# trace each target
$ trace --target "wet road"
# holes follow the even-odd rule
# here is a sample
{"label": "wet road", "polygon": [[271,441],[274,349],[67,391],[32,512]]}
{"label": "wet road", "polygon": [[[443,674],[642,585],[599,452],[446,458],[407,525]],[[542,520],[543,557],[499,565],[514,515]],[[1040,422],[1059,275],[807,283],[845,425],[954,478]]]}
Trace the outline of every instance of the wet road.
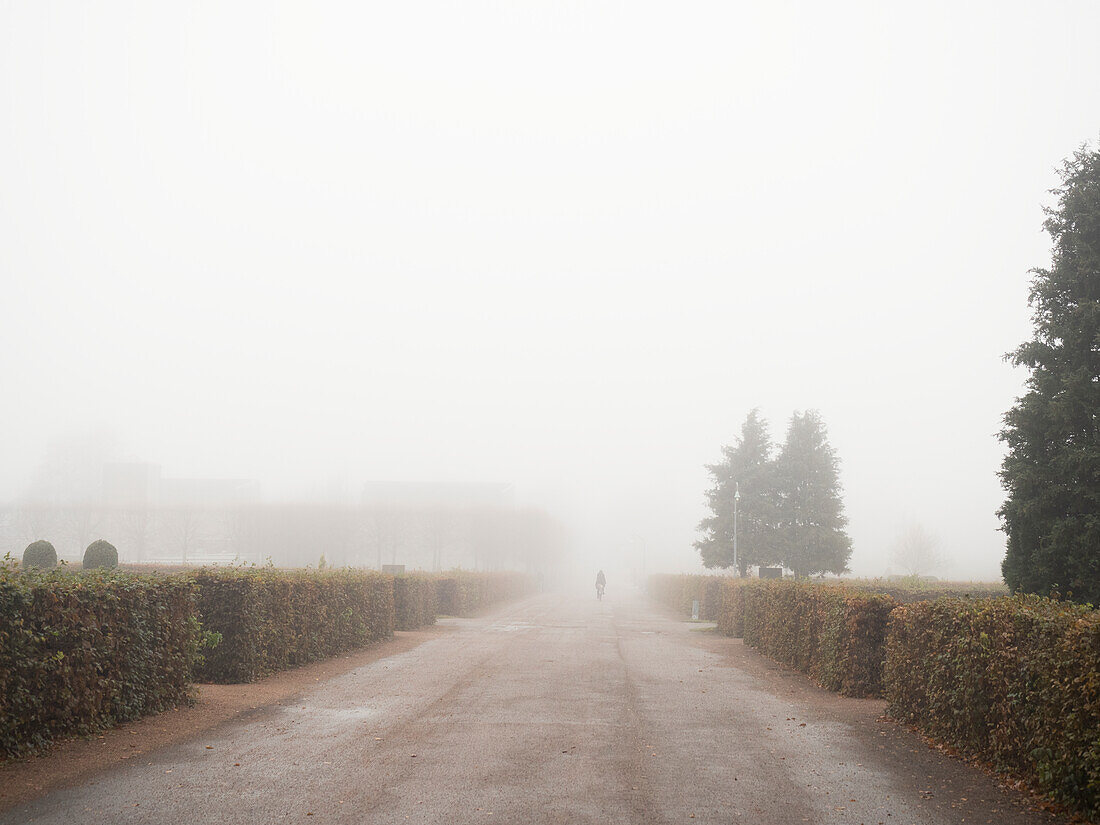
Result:
{"label": "wet road", "polygon": [[929,749],[912,735],[881,719],[882,703],[834,696],[741,645],[658,611],[639,597],[603,600],[539,596],[503,608],[479,619],[444,619],[450,630],[415,648],[331,678],[289,702],[257,708],[187,743],[168,746],[102,772],[80,786],[59,790],[0,814],[0,823],[259,823],[290,820],[308,823],[731,823],[985,823],[1004,825],[1064,821],[1027,808],[1023,799],[972,768]]}

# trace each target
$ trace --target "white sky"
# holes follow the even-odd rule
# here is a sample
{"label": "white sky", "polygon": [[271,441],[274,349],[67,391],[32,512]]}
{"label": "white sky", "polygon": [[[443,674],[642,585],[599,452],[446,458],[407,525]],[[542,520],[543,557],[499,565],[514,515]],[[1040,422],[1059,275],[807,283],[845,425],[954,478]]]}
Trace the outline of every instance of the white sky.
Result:
{"label": "white sky", "polygon": [[300,495],[338,479],[513,480],[521,497],[559,512],[592,558],[644,543],[649,568],[691,569],[706,472],[752,406],[762,407],[779,442],[793,409],[819,408],[841,457],[856,574],[884,573],[899,528],[916,520],[939,536],[953,577],[997,578],[1004,542],[997,525],[1000,420],[1024,380],[1000,359],[1029,334],[1028,269],[1050,261],[1041,210],[1061,159],[1100,134],[1100,3],[793,3],[76,3],[0,1],[0,498],[16,498],[53,440],[94,429],[114,432],[129,458],[159,462],[170,475],[258,477],[271,495]]}

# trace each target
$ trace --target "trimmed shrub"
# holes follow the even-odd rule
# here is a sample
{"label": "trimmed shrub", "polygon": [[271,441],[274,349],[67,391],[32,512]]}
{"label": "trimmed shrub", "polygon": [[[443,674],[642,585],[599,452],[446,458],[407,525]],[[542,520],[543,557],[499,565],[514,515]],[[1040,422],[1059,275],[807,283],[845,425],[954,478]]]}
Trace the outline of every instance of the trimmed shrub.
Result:
{"label": "trimmed shrub", "polygon": [[377,573],[342,569],[319,571],[290,571],[271,568],[225,569],[205,568],[192,576],[199,589],[198,611],[205,630],[220,634],[221,640],[206,656],[197,676],[200,680],[225,683],[249,682],[274,672],[299,666],[393,635],[394,621],[394,578]]}
{"label": "trimmed shrub", "polygon": [[744,579],[733,578],[724,580],[720,583],[717,614],[716,620],[719,632],[727,636],[736,637],[742,637],[744,625],[743,591],[747,583]]}
{"label": "trimmed shrub", "polygon": [[966,754],[991,763],[996,770],[1025,778],[1050,796],[1093,818],[1100,817],[1100,611],[1034,596],[977,600],[947,599],[901,606],[891,615],[886,650],[885,688],[891,714]]}
{"label": "trimmed shrub", "polygon": [[83,557],[83,569],[88,570],[100,568],[114,568],[118,566],[118,554],[116,548],[102,538],[91,543],[86,550]]}
{"label": "trimmed shrub", "polygon": [[767,655],[806,673],[823,687],[852,697],[881,696],[885,637],[889,613],[897,604],[891,597],[829,585],[773,580],[755,582],[743,588],[743,640]]}
{"label": "trimmed shrub", "polygon": [[199,654],[201,635],[195,616],[195,589],[193,583],[178,577],[154,577],[103,571],[76,576],[64,572],[14,571],[0,569],[0,757],[14,757],[38,751],[63,736],[87,735],[107,727],[180,704],[189,698],[189,682]]}
{"label": "trimmed shrub", "polygon": [[430,577],[419,575],[401,575],[394,578],[395,626],[397,630],[410,630],[435,624],[437,608],[437,583]]}
{"label": "trimmed shrub", "polygon": [[648,584],[648,592],[652,598],[683,616],[690,617],[692,613],[692,602],[698,599],[700,607],[699,618],[705,621],[718,621],[723,582],[732,581],[729,577],[712,575],[666,574],[656,574],[649,577]]}
{"label": "trimmed shrub", "polygon": [[22,559],[22,568],[30,568],[51,569],[57,566],[57,554],[55,548],[48,540],[37,540],[28,545],[24,552]]}
{"label": "trimmed shrub", "polygon": [[533,590],[533,581],[529,575],[510,572],[486,572],[482,573],[455,571],[436,577],[437,608],[439,615],[470,616],[494,604],[522,597]]}

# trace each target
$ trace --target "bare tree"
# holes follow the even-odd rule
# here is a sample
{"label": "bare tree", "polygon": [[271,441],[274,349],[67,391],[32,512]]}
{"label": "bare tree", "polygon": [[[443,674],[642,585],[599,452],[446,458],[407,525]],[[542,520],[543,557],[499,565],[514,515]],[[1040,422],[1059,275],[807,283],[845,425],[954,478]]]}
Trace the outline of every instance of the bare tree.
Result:
{"label": "bare tree", "polygon": [[159,514],[160,525],[170,544],[178,548],[183,565],[187,565],[189,553],[193,553],[198,547],[201,531],[201,514],[196,508],[188,506],[180,506],[162,509]]}
{"label": "bare tree", "polygon": [[939,550],[939,540],[921,525],[913,523],[905,527],[892,547],[892,557],[894,562],[911,576],[927,575],[941,568],[945,561]]}

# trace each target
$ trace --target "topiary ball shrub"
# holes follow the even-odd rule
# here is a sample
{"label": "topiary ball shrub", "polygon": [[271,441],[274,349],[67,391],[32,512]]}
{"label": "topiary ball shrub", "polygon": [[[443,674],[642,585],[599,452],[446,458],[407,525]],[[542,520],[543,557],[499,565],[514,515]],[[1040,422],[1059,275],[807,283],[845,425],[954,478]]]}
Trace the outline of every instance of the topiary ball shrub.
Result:
{"label": "topiary ball shrub", "polygon": [[118,554],[116,548],[107,541],[100,539],[91,543],[86,550],[83,559],[83,566],[84,570],[99,568],[113,568],[118,566]]}
{"label": "topiary ball shrub", "polygon": [[23,568],[38,568],[51,569],[57,565],[57,554],[55,548],[48,540],[37,540],[28,545],[23,554],[22,563]]}

